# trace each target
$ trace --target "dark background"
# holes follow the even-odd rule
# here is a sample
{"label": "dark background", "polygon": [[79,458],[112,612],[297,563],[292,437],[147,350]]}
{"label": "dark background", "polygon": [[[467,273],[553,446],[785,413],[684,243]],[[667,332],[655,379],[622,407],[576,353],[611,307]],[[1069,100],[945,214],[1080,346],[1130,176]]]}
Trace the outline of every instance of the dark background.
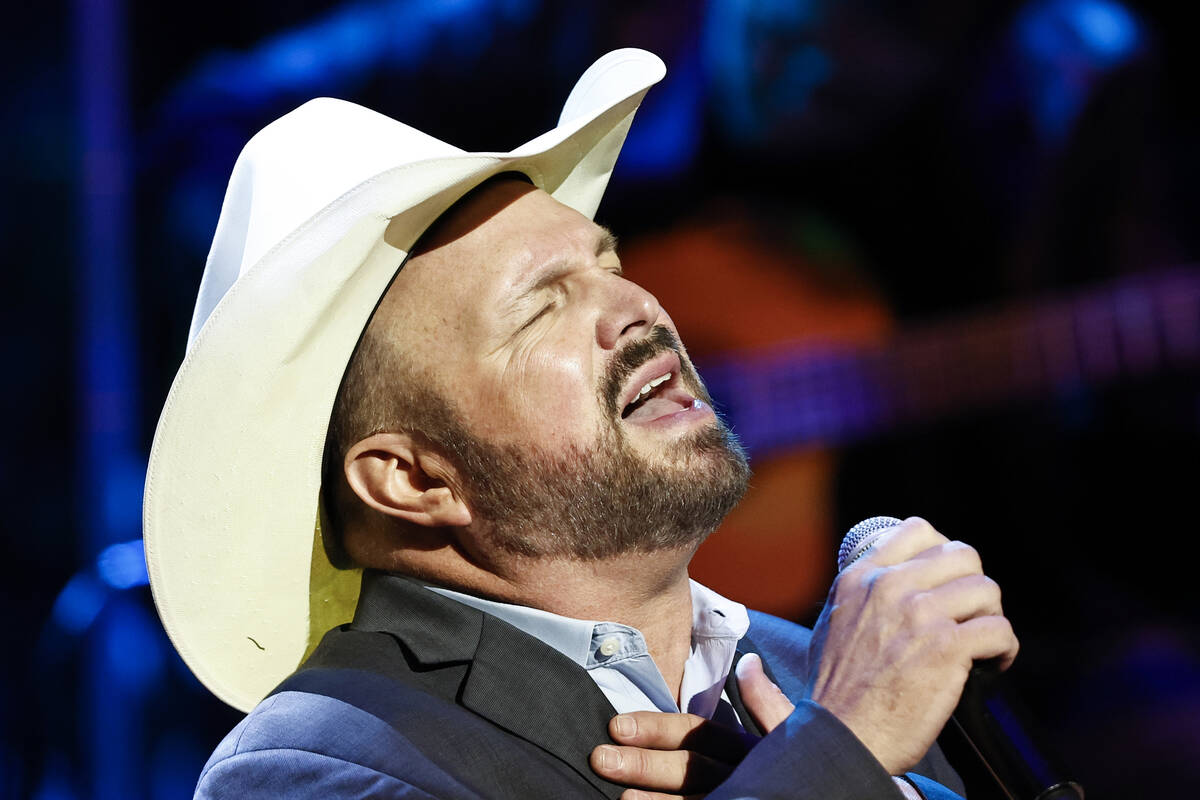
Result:
{"label": "dark background", "polygon": [[[937,365],[918,382],[937,411],[811,439],[804,447],[834,448],[830,542],[857,519],[877,513],[919,514],[981,550],[1024,646],[1012,678],[1064,762],[1095,798],[1189,796],[1200,783],[1200,635],[1191,549],[1200,409],[1200,310],[1195,301],[1200,166],[1194,84],[1198,55],[1185,4],[1088,0],[1017,2],[576,2],[501,0],[171,4],[84,0],[9,8],[5,33],[0,228],[7,265],[1,319],[7,429],[0,469],[7,513],[0,553],[7,571],[8,646],[0,670],[0,797],[186,798],[206,757],[239,715],[206,694],[176,657],[155,618],[139,544],[140,486],[158,412],[183,352],[192,304],[228,175],[241,144],[262,125],[316,94],[352,98],[467,149],[508,150],[551,126],[574,80],[595,57],[616,46],[646,46],[668,62],[669,79],[649,93],[599,216],[633,248],[692,220],[729,213],[758,220],[794,253],[798,272],[822,264],[880,315],[898,340],[913,330],[943,345],[978,329],[991,309],[1052,309],[1065,298],[1089,297],[1096,315],[1068,316],[1062,339],[1070,367],[1044,369],[1036,391],[1011,391],[981,355],[979,379],[1001,384],[983,400],[954,394]],[[695,281],[736,280],[701,258]],[[1137,320],[1149,351],[1130,349],[1124,321]],[[815,602],[794,615],[811,620]]]}

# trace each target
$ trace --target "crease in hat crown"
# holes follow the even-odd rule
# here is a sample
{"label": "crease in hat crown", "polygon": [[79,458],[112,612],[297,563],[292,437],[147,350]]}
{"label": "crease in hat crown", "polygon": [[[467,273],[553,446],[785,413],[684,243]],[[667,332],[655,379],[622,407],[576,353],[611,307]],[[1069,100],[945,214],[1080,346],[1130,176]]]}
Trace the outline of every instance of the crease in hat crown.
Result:
{"label": "crease in hat crown", "polygon": [[185,355],[161,414],[148,465],[144,505],[144,533],[151,588],[166,631],[188,666],[207,687],[228,704],[247,711],[296,668],[326,627],[349,620],[357,593],[357,572],[337,571],[325,559],[317,523],[321,462],[330,412],[345,366],[371,313],[420,233],[460,196],[496,173],[519,170],[561,202],[591,217],[599,204],[634,112],[645,92],[666,73],[661,61],[646,51],[627,49],[606,54],[587,70],[571,92],[556,127],[510,152],[469,153],[376,112],[341,100],[315,99],[272,123],[251,139],[235,164],[199,291]]}

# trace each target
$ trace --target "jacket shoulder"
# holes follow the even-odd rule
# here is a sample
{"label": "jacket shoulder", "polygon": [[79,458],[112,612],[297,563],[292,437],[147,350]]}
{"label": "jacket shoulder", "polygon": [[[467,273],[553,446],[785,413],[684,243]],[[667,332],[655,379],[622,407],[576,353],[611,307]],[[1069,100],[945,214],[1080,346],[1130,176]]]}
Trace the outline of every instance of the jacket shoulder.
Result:
{"label": "jacket shoulder", "polygon": [[812,634],[811,629],[794,622],[754,610],[747,610],[750,621],[749,635],[759,646],[780,649],[786,648],[791,649],[798,647],[807,648]]}
{"label": "jacket shoulder", "polygon": [[217,747],[202,771],[195,796],[205,798],[288,796],[303,797],[356,796],[418,798],[477,796],[430,762],[409,739],[388,724],[368,712],[336,698],[296,691],[283,691],[268,697],[234,728]]}

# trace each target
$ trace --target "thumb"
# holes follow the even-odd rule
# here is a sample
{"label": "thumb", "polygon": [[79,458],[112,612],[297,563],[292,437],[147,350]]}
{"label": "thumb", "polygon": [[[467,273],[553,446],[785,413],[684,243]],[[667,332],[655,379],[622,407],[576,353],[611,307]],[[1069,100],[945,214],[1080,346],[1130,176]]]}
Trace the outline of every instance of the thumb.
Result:
{"label": "thumb", "polygon": [[794,705],[772,681],[765,674],[760,657],[756,654],[750,653],[741,658],[736,667],[736,676],[740,693],[744,704],[762,730],[769,733],[793,712]]}

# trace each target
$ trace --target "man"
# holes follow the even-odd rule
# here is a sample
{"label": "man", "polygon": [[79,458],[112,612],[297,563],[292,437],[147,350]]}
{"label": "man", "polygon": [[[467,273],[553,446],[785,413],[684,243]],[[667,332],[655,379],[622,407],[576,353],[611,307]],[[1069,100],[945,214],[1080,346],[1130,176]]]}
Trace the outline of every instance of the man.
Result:
{"label": "man", "polygon": [[[624,787],[722,797],[912,797],[949,797],[957,779],[932,746],[975,659],[1012,660],[1017,644],[976,555],[915,518],[899,526],[838,580],[815,634],[752,612],[687,580],[690,555],[742,494],[748,474],[742,453],[714,414],[669,317],[654,297],[622,277],[612,235],[590,220],[640,97],[662,74],[661,62],[642,51],[616,51],[582,76],[555,130],[506,155],[467,154],[359,107],[328,101],[307,105],[255,136],[236,166],[201,289],[187,357],[166,404],[152,454],[146,493],[146,539],[152,586],[167,630],[189,665],[218,696],[251,713],[217,749],[201,777],[198,796],[544,797],[645,795]],[[314,537],[318,494],[325,513]]]}

